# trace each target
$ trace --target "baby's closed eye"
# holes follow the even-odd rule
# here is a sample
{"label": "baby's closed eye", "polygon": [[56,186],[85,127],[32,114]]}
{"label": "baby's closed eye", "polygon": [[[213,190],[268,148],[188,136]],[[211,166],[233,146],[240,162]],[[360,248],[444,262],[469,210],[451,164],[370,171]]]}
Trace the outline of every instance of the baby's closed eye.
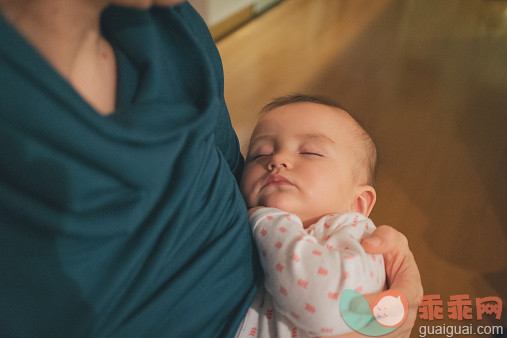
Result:
{"label": "baby's closed eye", "polygon": [[313,152],[303,151],[305,152],[300,152],[301,155],[312,156],[316,156],[321,157],[325,156],[322,154],[317,152]]}
{"label": "baby's closed eye", "polygon": [[254,155],[248,158],[251,160],[255,160],[262,157],[270,156],[272,154],[265,153],[267,154],[260,154]]}
{"label": "baby's closed eye", "polygon": [[299,149],[299,154],[304,156],[315,157],[324,157],[326,153],[325,148],[314,145],[305,145]]}

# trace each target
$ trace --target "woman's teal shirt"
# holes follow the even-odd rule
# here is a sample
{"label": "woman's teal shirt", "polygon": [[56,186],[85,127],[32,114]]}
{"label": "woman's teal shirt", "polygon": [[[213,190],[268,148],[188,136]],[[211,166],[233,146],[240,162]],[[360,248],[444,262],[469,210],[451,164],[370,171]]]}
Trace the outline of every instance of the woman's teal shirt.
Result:
{"label": "woman's teal shirt", "polygon": [[251,239],[246,210],[237,185],[243,162],[223,97],[223,72],[219,54],[203,21],[187,3],[175,7],[144,10],[110,7],[102,15],[102,29],[117,53],[118,75],[117,108],[111,116],[101,116],[0,16],[0,337],[220,337],[233,336],[253,297],[260,272]]}

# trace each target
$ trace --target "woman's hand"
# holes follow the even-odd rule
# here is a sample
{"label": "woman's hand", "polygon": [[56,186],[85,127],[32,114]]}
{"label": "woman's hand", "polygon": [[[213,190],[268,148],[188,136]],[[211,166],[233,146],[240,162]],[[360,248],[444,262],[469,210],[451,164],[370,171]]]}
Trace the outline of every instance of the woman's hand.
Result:
{"label": "woman's hand", "polygon": [[[401,233],[389,226],[383,225],[377,228],[370,236],[362,241],[362,245],[366,252],[373,254],[383,254],[385,264],[387,279],[387,287],[392,290],[397,290],[406,296],[409,305],[408,314],[404,323],[397,330],[381,337],[409,337],[417,316],[418,304],[423,294],[421,279],[414,257],[408,246],[407,238]],[[364,295],[370,306],[376,298],[381,292]],[[356,332],[338,336],[342,338],[365,337]]]}
{"label": "woman's hand", "polygon": [[[361,243],[366,252],[373,254],[383,254],[385,264],[387,279],[387,287],[391,290],[397,290],[406,296],[409,305],[407,318],[403,324],[396,330],[383,337],[410,337],[410,333],[415,323],[418,310],[418,304],[423,295],[423,290],[419,271],[413,255],[409,248],[407,239],[403,234],[389,226],[382,225],[375,230],[370,237],[364,239]],[[374,301],[378,294],[364,295],[370,304]]]}

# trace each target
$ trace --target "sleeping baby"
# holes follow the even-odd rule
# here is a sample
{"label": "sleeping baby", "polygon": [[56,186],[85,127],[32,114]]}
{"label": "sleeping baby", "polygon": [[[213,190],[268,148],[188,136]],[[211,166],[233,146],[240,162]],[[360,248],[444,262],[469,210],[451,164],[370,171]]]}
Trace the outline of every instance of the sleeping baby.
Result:
{"label": "sleeping baby", "polygon": [[376,193],[372,185],[376,160],[376,148],[371,138],[352,116],[336,104],[321,98],[302,95],[293,95],[276,99],[262,109],[260,117],[251,138],[241,185],[241,190],[250,212],[250,219],[265,275],[264,289],[259,292],[237,333],[237,337],[308,337],[343,334],[352,331],[342,319],[339,305],[340,297],[344,289],[352,289],[364,294],[382,291],[385,283],[385,271],[382,255],[367,255],[359,242],[376,229],[368,217],[376,200]]}

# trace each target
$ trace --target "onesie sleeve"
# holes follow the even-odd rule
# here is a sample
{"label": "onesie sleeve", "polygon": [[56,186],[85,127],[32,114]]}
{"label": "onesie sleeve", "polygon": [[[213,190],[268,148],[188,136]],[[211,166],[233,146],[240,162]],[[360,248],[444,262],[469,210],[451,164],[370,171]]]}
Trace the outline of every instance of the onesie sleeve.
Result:
{"label": "onesie sleeve", "polygon": [[361,293],[377,292],[383,288],[385,280],[385,271],[382,255],[367,255],[360,244],[361,239],[368,236],[374,229],[373,222],[359,213],[349,213],[337,216],[332,215],[324,217],[307,229],[304,229],[301,220],[295,215],[272,208],[261,208],[251,215],[250,219],[265,275],[265,288],[272,295],[276,311],[285,316],[297,326],[312,335],[335,335],[352,331],[340,316],[339,302],[343,289],[353,289]]}

